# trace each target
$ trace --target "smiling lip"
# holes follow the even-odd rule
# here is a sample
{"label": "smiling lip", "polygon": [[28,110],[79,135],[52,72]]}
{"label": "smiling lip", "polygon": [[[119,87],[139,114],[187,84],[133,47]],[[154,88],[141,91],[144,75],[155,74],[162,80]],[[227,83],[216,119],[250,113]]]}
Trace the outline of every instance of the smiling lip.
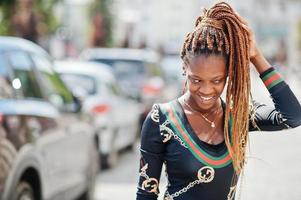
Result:
{"label": "smiling lip", "polygon": [[205,97],[207,96],[198,95],[198,96],[202,103],[206,104],[210,104],[211,103],[216,99],[215,96],[209,96]]}

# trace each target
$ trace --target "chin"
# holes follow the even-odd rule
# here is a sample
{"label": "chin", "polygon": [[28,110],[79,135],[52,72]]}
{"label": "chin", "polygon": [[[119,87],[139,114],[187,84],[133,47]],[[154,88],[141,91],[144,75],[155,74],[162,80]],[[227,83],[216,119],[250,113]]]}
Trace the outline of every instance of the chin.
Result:
{"label": "chin", "polygon": [[218,102],[219,97],[218,99],[218,97],[214,97],[214,98],[208,101],[206,101],[199,97],[196,97],[195,100],[199,109],[204,111],[208,111],[215,107],[215,106]]}

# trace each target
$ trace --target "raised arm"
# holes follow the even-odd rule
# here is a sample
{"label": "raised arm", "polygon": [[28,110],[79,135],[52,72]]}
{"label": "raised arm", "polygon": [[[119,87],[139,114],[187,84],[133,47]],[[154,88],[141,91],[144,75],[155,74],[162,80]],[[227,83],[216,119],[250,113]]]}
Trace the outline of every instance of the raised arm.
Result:
{"label": "raised arm", "polygon": [[[296,97],[289,87],[273,67],[271,67],[259,75],[271,95],[275,107],[261,104],[254,102],[253,115],[251,115],[250,127],[250,131],[255,130],[271,131],[297,127],[297,126],[301,125],[301,107]],[[254,124],[252,120],[255,120],[256,124]]]}
{"label": "raised arm", "polygon": [[258,48],[253,31],[251,29],[248,25],[246,21],[236,13],[244,27],[247,31],[249,35],[249,42],[250,46],[249,50],[250,60],[260,75],[260,77],[271,95],[272,99],[274,103],[274,107],[263,105],[265,104],[254,103],[254,106],[252,110],[250,125],[250,130],[279,130],[287,128],[293,128],[301,125],[301,107],[296,97],[293,93],[289,87],[281,77],[276,71],[268,62]]}

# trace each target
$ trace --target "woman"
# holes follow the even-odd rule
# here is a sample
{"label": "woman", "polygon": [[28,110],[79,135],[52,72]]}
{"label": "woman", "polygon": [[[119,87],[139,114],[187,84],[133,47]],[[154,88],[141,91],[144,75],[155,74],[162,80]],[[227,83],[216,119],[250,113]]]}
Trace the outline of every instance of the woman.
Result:
{"label": "woman", "polygon": [[[147,200],[156,199],[159,192],[158,187],[162,165],[165,164],[168,181],[168,187],[164,195],[165,199],[187,200],[208,199],[217,200],[234,199],[237,180],[244,166],[246,145],[248,141],[248,132],[255,130],[279,130],[299,126],[301,122],[301,108],[298,101],[288,86],[274,69],[265,59],[257,47],[254,36],[247,24],[228,4],[222,2],[216,4],[208,10],[204,10],[204,14],[197,19],[194,30],[187,35],[180,55],[184,63],[183,68],[186,79],[186,86],[185,93],[177,99],[171,102],[154,106],[144,123],[142,131],[141,146],[140,177],[137,195],[137,200]],[[251,60],[273,98],[275,108],[252,102],[250,96],[250,83],[249,64]],[[227,84],[226,100],[225,102],[219,97]],[[286,106],[288,101],[291,106]]]}

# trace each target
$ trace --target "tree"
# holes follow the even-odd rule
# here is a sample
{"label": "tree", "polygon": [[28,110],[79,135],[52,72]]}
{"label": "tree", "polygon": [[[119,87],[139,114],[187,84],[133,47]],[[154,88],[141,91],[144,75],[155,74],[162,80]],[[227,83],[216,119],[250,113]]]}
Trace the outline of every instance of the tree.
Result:
{"label": "tree", "polygon": [[[25,30],[20,27],[18,12],[20,12],[19,6],[26,4],[31,7],[29,9],[33,11],[34,15],[29,23],[31,27],[28,29],[26,31],[30,30],[32,35],[37,34],[36,38],[44,34],[46,35],[55,31],[58,25],[58,23],[53,13],[53,9],[55,4],[61,0],[0,0],[0,15],[2,16],[0,20],[1,25],[0,28],[0,35],[16,35],[21,37],[27,35],[21,33]],[[35,32],[35,27],[37,32],[38,33],[33,33]]]}
{"label": "tree", "polygon": [[112,44],[112,22],[111,5],[112,1],[110,0],[94,0],[94,1],[91,5],[90,10],[92,21],[91,43],[92,46],[111,46]]}

